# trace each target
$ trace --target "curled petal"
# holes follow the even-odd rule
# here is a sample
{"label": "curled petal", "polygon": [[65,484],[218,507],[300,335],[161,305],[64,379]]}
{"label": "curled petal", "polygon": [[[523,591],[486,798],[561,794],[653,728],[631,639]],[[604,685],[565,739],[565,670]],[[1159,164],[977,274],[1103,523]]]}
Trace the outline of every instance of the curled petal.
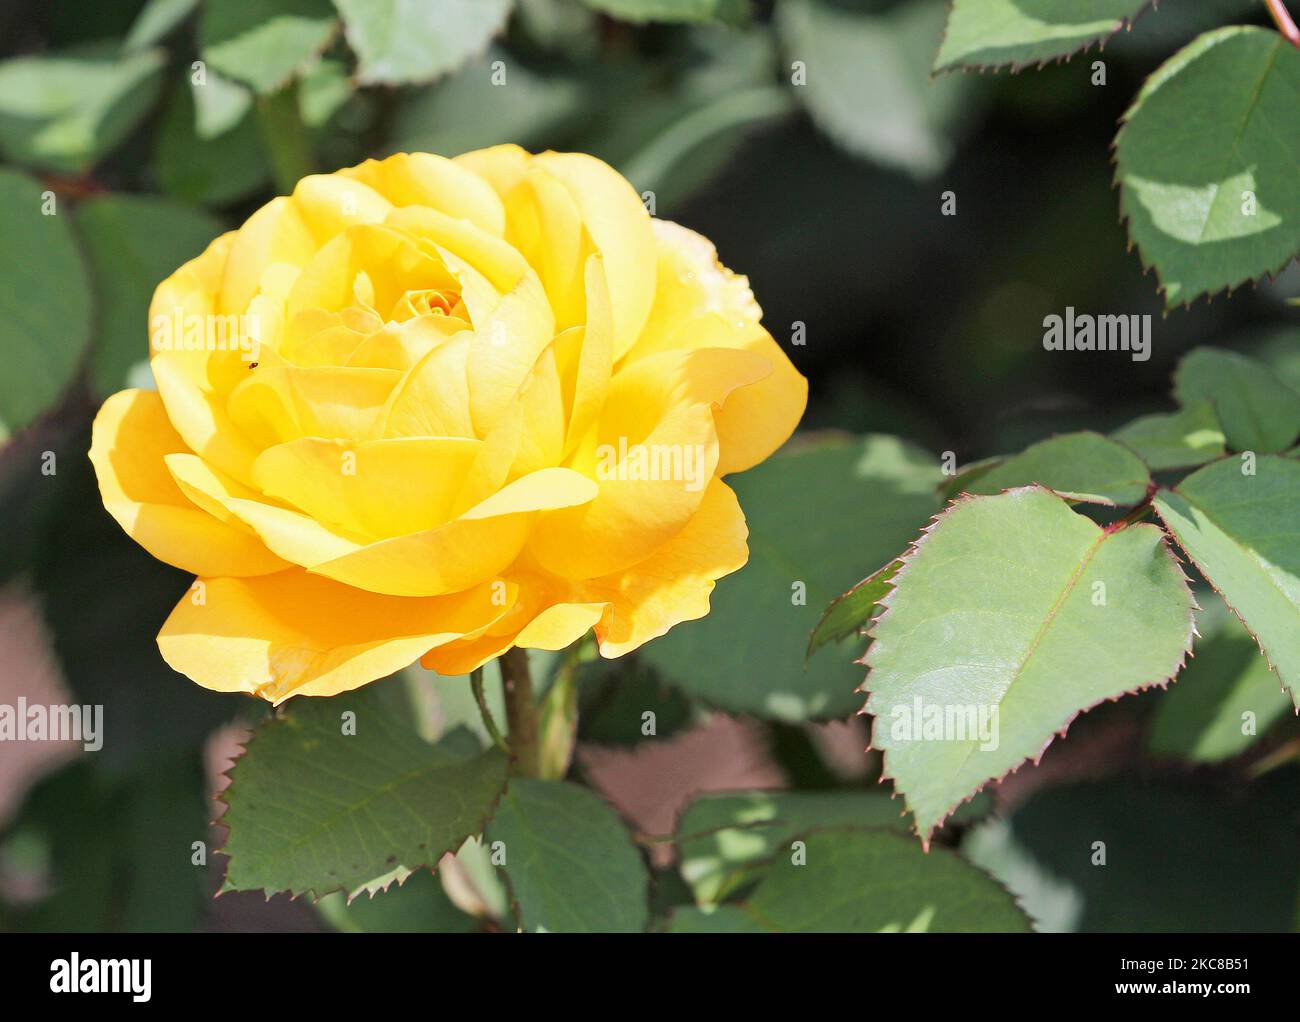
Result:
{"label": "curled petal", "polygon": [[407,666],[432,647],[479,634],[505,613],[515,594],[504,583],[480,585],[463,592],[422,599],[405,599],[368,593],[294,569],[254,579],[212,578],[177,604],[158,637],[160,652],[173,668],[209,689],[250,693],[278,703],[294,695],[328,696],[351,690]]}
{"label": "curled petal", "polygon": [[160,560],[194,574],[257,575],[281,570],[287,563],[272,554],[253,532],[237,522],[223,521],[190,499],[172,477],[164,458],[190,454],[181,438],[171,427],[159,396],[153,391],[127,390],[111,396],[99,411],[94,424],[90,457],[95,469],[105,507],[129,535]]}

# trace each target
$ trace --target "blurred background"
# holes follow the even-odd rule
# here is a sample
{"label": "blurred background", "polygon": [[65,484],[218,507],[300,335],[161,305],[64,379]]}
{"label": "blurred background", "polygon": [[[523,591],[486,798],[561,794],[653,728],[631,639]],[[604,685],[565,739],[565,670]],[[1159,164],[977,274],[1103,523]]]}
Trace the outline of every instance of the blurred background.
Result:
{"label": "blurred background", "polygon": [[[117,740],[90,757],[51,743],[0,743],[0,927],[51,929],[489,929],[499,889],[470,852],[446,871],[443,885],[422,873],[395,897],[349,908],[236,894],[214,899],[221,857],[196,870],[192,842],[219,848],[211,795],[259,707],[198,689],[161,663],[153,636],[189,580],[143,554],[102,510],[85,452],[97,402],[124,385],[148,385],[146,308],[156,282],[303,174],[405,150],[452,154],[501,142],[594,153],[620,169],[662,216],[708,235],[726,265],[748,276],[771,331],[812,384],[804,430],[893,433],[965,463],[1075,428],[1111,429],[1143,412],[1169,410],[1170,375],[1180,356],[1201,343],[1248,351],[1300,386],[1300,270],[1169,314],[1119,222],[1110,146],[1119,118],[1147,75],[1185,41],[1218,24],[1267,21],[1253,0],[1166,0],[1098,52],[1024,73],[929,75],[947,6],[942,0],[723,0],[710,23],[626,21],[634,0],[470,0],[400,4],[408,33],[437,40],[415,61],[376,57],[327,0],[115,0],[92,3],[10,0],[0,7],[0,279],[0,350],[11,352],[0,375],[0,701],[104,703]],[[969,855],[1030,891],[1046,928],[1287,929],[1300,919],[1294,719],[1244,760],[1172,767],[1144,750],[1154,692],[1091,712],[1042,762],[1000,786],[999,816],[966,843]],[[874,780],[860,722],[803,726],[710,714],[632,663],[627,690],[604,676],[587,679],[578,770],[646,834],[667,833],[691,793],[708,789],[861,786]],[[1083,313],[1152,314],[1152,357],[1043,351],[1043,318],[1070,306]],[[1102,892],[1083,862],[1059,854],[1067,832],[1100,818],[1147,835],[1148,858],[1119,864]],[[633,719],[649,698],[678,732],[635,748]],[[424,680],[445,718],[464,692]],[[659,859],[662,898],[673,898],[671,853]],[[30,213],[50,193],[57,226]]]}

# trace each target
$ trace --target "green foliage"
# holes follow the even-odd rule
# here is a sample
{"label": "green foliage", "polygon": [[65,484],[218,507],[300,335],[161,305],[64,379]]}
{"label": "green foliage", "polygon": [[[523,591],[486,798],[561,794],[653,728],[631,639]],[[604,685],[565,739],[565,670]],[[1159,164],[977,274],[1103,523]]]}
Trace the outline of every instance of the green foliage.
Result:
{"label": "green foliage", "polygon": [[1213,594],[1213,607],[1220,611],[1209,628],[1204,618],[1198,619],[1198,629],[1201,633],[1195,657],[1160,702],[1149,735],[1149,748],[1158,755],[1179,757],[1194,762],[1215,763],[1237,755],[1247,749],[1293,706],[1252,637]]}
{"label": "green foliage", "polygon": [[778,24],[787,57],[805,63],[808,81],[796,90],[815,122],[844,148],[864,158],[920,176],[931,176],[946,167],[959,140],[958,127],[967,121],[980,83],[968,77],[950,77],[932,81],[928,72],[929,59],[940,38],[944,17],[943,0],[920,0],[881,12],[859,13],[816,0],[789,0],[778,7]]}
{"label": "green foliage", "polygon": [[98,297],[97,320],[98,329],[90,366],[90,381],[94,392],[103,398],[128,385],[132,368],[148,366],[150,328],[148,310],[154,287],[178,266],[199,254],[223,227],[210,216],[170,200],[131,196],[102,196],[84,202],[76,208],[75,224],[89,262],[94,291]]}
{"label": "green foliage", "polygon": [[95,45],[73,52],[11,59],[0,63],[0,149],[8,160],[37,168],[75,173],[85,170],[121,142],[148,112],[158,94],[165,57],[161,50],[151,49],[123,55],[110,46]]}
{"label": "green foliage", "polygon": [[1111,37],[1133,21],[1152,0],[953,0],[943,42],[934,63],[935,70],[1010,65],[1014,68],[1069,56],[1074,52]]}
{"label": "green foliage", "polygon": [[222,796],[228,807],[222,822],[230,828],[224,851],[231,857],[224,889],[307,892],[317,897],[338,890],[351,894],[437,862],[443,854],[455,850],[467,836],[480,832],[505,786],[506,760],[498,751],[466,755],[443,744],[431,745],[417,733],[403,687],[390,682],[328,699],[301,699],[258,728],[230,774],[231,784]]}
{"label": "green foliage", "polygon": [[[54,196],[46,196],[37,182],[20,173],[0,169],[0,220],[5,226],[5,244],[0,247],[0,319],[6,324],[0,342],[5,370],[0,376],[0,438],[26,425],[55,400],[69,384],[91,334],[91,309],[89,281],[65,210],[59,210]],[[43,215],[48,199],[54,203],[51,215]]]}
{"label": "green foliage", "polygon": [[446,0],[434,6],[417,0],[336,0],[349,42],[359,58],[358,76],[362,84],[425,82],[454,70],[472,55],[481,52],[493,36],[501,31],[510,13],[513,0]]}
{"label": "green foliage", "polygon": [[842,640],[856,634],[862,634],[875,613],[875,607],[890,590],[894,578],[904,563],[900,560],[893,560],[831,602],[809,638],[807,656],[828,643]]}
{"label": "green foliage", "polygon": [[1144,497],[1151,482],[1147,467],[1140,458],[1127,448],[1096,433],[1082,432],[1053,437],[1031,446],[1018,455],[1008,458],[971,481],[965,489],[972,494],[996,494],[1005,489],[1034,484],[1044,486],[1067,498],[1116,505],[1133,505]]}
{"label": "green foliage", "polygon": [[747,17],[749,0],[580,0],[588,7],[631,22],[661,21],[666,22],[691,22],[717,20],[733,23],[743,22]]}
{"label": "green foliage", "polygon": [[1249,457],[1221,459],[1199,470],[1172,489],[1160,491],[1154,505],[1168,528],[1201,572],[1245,624],[1296,703],[1300,707],[1300,542],[1300,461],[1271,455],[1260,457],[1252,467]]}
{"label": "green foliage", "polygon": [[[198,923],[206,898],[207,866],[194,864],[194,843],[208,841],[203,771],[199,757],[192,751],[159,756],[150,765],[119,774],[101,770],[88,758],[40,783],[29,795],[17,833],[8,835],[9,841],[26,843],[48,869],[52,895],[19,912],[16,921],[19,930],[56,933],[83,932],[173,932],[191,929]],[[156,811],[161,804],[170,807],[166,814]]]}
{"label": "green foliage", "polygon": [[1251,802],[1186,785],[1149,783],[1131,776],[1100,783],[1052,788],[1034,795],[1010,817],[1011,846],[981,848],[973,857],[1007,884],[1033,915],[1054,914],[1058,928],[1091,932],[1281,932],[1293,929],[1300,892],[1300,843],[1291,820],[1294,804],[1278,790],[1295,785],[1294,770],[1269,790],[1253,790]]}
{"label": "green foliage", "polygon": [[1134,690],[1164,683],[1176,674],[1192,641],[1191,593],[1158,528],[1143,524],[1105,532],[1045,489],[1024,488],[993,497],[973,497],[954,503],[907,556],[870,634],[867,710],[875,716],[871,744],[885,754],[885,769],[913,812],[922,841],[962,800],[1034,757],[1083,710]]}
{"label": "green foliage", "polygon": [[191,15],[198,6],[199,0],[147,0],[134,21],[123,44],[124,50],[132,51],[153,46],[160,43]]}
{"label": "green foliage", "polygon": [[1185,400],[1185,406],[1176,412],[1151,414],[1138,418],[1111,434],[1111,438],[1132,450],[1154,471],[1195,467],[1225,455],[1226,438],[1213,402],[1203,400]]}
{"label": "green foliage", "polygon": [[595,794],[573,784],[556,781],[513,779],[487,831],[486,840],[495,852],[498,841],[505,856],[504,870],[520,928],[527,932],[632,932],[644,930],[648,922],[648,872],[620,819]]}
{"label": "green foliage", "polygon": [[[1029,920],[1003,887],[947,849],[935,848],[926,854],[910,837],[888,830],[841,827],[815,831],[779,850],[752,894],[738,906],[719,909],[722,929],[732,932],[1011,932],[1030,930]],[[682,929],[703,929],[704,915],[691,914]]]}
{"label": "green foliage", "polygon": [[337,30],[337,13],[330,0],[204,0],[199,28],[200,54],[211,68],[264,94],[277,91],[327,46]]}
{"label": "green foliage", "polygon": [[1209,401],[1222,425],[1227,445],[1233,450],[1266,453],[1280,451],[1290,446],[1300,434],[1300,393],[1281,380],[1269,368],[1246,356],[1214,348],[1199,348],[1181,361],[1175,374],[1175,397],[1185,405],[1200,401]]}
{"label": "green foliage", "polygon": [[[937,465],[919,449],[889,437],[873,436],[860,443],[832,442],[777,456],[732,481],[748,519],[750,560],[739,572],[718,582],[707,618],[679,626],[644,650],[644,657],[686,693],[718,708],[790,721],[843,717],[858,704],[853,691],[861,675],[836,649],[815,652],[804,668],[806,640],[827,601],[898,552],[938,505],[933,490],[940,477]],[[695,669],[705,656],[714,668],[708,672]]]}
{"label": "green foliage", "polygon": [[252,111],[252,95],[244,88],[210,73],[206,85],[194,87],[184,82],[175,87],[165,112],[156,141],[157,172],[161,188],[171,197],[192,203],[218,206],[241,198],[267,185],[271,172]]}
{"label": "green foliage", "polygon": [[701,796],[689,805],[678,821],[675,841],[681,875],[689,885],[698,904],[706,907],[719,903],[761,876],[769,861],[797,837],[813,828],[846,825],[904,828],[905,822],[900,804],[881,792],[744,792]]}
{"label": "green foliage", "polygon": [[1300,251],[1300,193],[1295,186],[1295,153],[1300,150],[1300,119],[1295,118],[1294,99],[1300,88],[1300,51],[1273,31],[1249,27],[1229,27],[1202,35],[1169,60],[1146,83],[1126,115],[1116,141],[1117,178],[1121,186],[1121,209],[1145,264],[1153,266],[1170,307],[1281,271]]}
{"label": "green foliage", "polygon": [[474,933],[479,927],[478,921],[458,908],[447,895],[439,879],[427,871],[419,871],[385,890],[359,896],[350,900],[342,893],[330,894],[318,903],[318,910],[331,925],[342,932],[399,933]]}

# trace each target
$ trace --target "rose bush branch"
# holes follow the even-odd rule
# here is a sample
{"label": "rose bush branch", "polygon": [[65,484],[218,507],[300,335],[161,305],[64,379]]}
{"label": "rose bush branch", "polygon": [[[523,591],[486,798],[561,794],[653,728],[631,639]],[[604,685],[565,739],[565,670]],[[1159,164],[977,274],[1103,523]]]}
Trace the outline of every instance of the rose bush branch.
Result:
{"label": "rose bush branch", "polygon": [[514,757],[517,772],[524,777],[538,777],[540,767],[538,709],[535,699],[526,650],[513,646],[499,657],[509,733],[509,747]]}
{"label": "rose bush branch", "polygon": [[1300,31],[1285,5],[1284,0],[1265,0],[1265,4],[1279,31],[1293,46],[1300,48]]}

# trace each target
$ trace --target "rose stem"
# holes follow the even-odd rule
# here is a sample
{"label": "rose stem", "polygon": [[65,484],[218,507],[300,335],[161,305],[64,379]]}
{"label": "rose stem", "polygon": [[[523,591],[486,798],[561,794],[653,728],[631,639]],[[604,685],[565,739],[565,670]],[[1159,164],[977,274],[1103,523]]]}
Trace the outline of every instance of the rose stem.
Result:
{"label": "rose stem", "polygon": [[526,651],[517,647],[513,647],[499,657],[509,731],[509,743],[515,758],[517,772],[524,777],[539,777],[538,709],[535,703],[532,683]]}
{"label": "rose stem", "polygon": [[1300,47],[1300,30],[1287,9],[1283,0],[1265,0],[1266,5],[1279,31],[1293,46]]}
{"label": "rose stem", "polygon": [[510,752],[510,748],[501,733],[486,701],[483,684],[483,667],[472,670],[470,677],[471,687],[483,722],[494,744],[508,756]]}

